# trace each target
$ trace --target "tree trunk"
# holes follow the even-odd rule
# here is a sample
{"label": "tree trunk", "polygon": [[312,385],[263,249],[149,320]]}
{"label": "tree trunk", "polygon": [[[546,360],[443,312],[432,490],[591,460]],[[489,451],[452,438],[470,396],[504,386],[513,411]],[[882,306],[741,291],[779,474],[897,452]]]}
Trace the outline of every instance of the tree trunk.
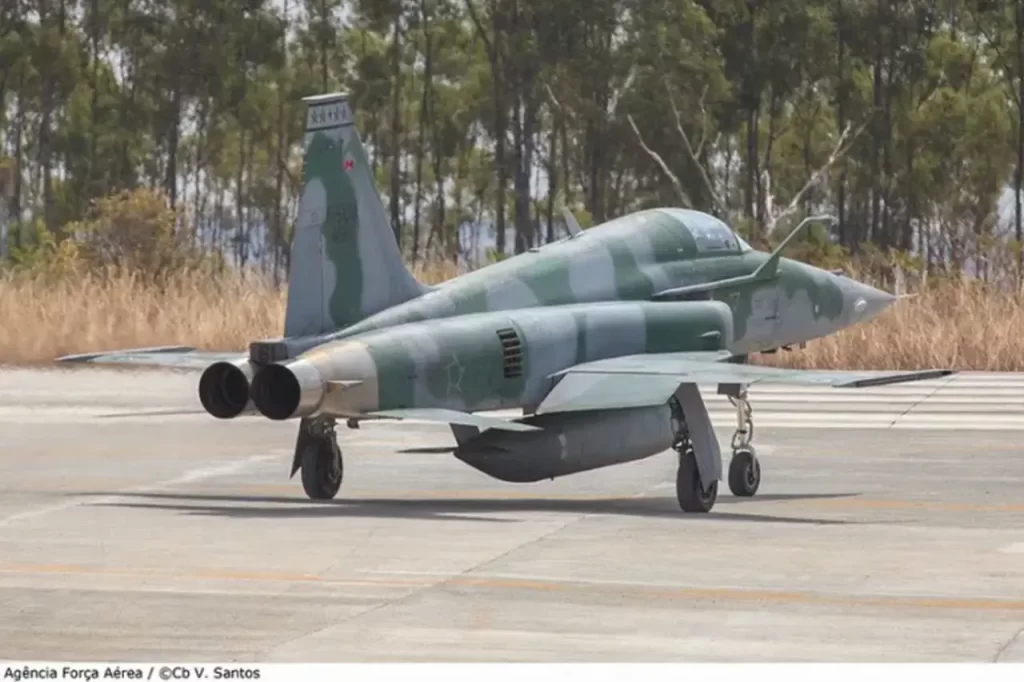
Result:
{"label": "tree trunk", "polygon": [[871,241],[877,239],[881,205],[881,184],[880,172],[881,140],[885,132],[883,128],[883,121],[880,115],[882,103],[882,82],[883,40],[881,34],[885,19],[884,7],[886,0],[877,0],[876,22],[880,32],[874,37],[875,45],[875,57],[873,67],[873,95],[872,128],[874,133],[872,137],[872,147],[870,165],[871,187],[871,209],[869,228],[867,239]]}
{"label": "tree trunk", "polygon": [[394,19],[393,32],[392,111],[392,163],[390,171],[390,209],[392,225],[396,240],[400,248],[402,244],[402,229],[400,208],[401,172],[400,164],[401,156],[401,40],[400,26],[401,15],[397,14]]}
{"label": "tree trunk", "polygon": [[495,218],[495,249],[499,255],[504,255],[506,250],[505,216],[506,191],[508,176],[508,169],[506,161],[506,137],[508,125],[507,106],[505,95],[504,60],[500,45],[502,27],[497,12],[493,17],[495,49],[492,65],[492,78],[494,94],[495,118],[495,164],[497,172],[497,180]]}
{"label": "tree trunk", "polygon": [[13,244],[17,249],[22,247],[22,231],[21,227],[22,209],[21,203],[23,168],[24,161],[23,154],[23,140],[25,109],[24,94],[25,66],[23,62],[20,68],[17,98],[17,108],[14,133],[15,139],[13,184],[8,219],[14,228]]}
{"label": "tree trunk", "polygon": [[[836,0],[837,12],[837,87],[836,130],[842,132],[847,125],[846,116],[847,86],[845,68],[845,25],[844,0]],[[842,160],[836,199],[837,207],[837,228],[840,244],[849,247],[852,241],[848,233],[846,222],[846,190],[849,167],[847,155]]]}
{"label": "tree trunk", "polygon": [[239,130],[240,135],[239,144],[239,161],[236,178],[236,212],[237,216],[236,235],[237,257],[239,262],[239,266],[244,268],[246,261],[244,246],[244,241],[246,230],[246,225],[244,184],[244,170],[246,166],[247,147],[246,142],[246,125],[240,125]]}
{"label": "tree trunk", "polygon": [[421,214],[423,165],[425,150],[425,139],[429,106],[429,100],[432,83],[432,38],[429,26],[429,16],[426,6],[426,0],[421,0],[420,9],[425,45],[424,56],[425,60],[424,69],[424,79],[418,125],[416,154],[415,158],[416,168],[414,210],[414,216],[411,259],[413,264],[417,262],[420,237],[420,222]]}
{"label": "tree trunk", "polygon": [[549,145],[547,171],[548,177],[548,193],[546,209],[546,242],[550,243],[555,240],[554,233],[554,202],[558,186],[557,147],[559,121],[560,116],[553,111],[549,139]]}
{"label": "tree trunk", "polygon": [[90,24],[91,68],[90,73],[91,85],[90,120],[87,165],[86,191],[91,194],[95,189],[94,185],[96,169],[96,132],[98,128],[99,70],[100,63],[99,46],[101,29],[99,12],[100,0],[91,0],[90,7]]}
{"label": "tree trunk", "polygon": [[1015,40],[1018,87],[1017,94],[1018,103],[1017,150],[1017,156],[1014,181],[1015,199],[1015,210],[1014,214],[1015,236],[1017,244],[1017,268],[1018,290],[1024,278],[1021,273],[1024,268],[1024,250],[1022,250],[1022,213],[1022,182],[1024,182],[1024,2],[1016,0],[1015,5]]}
{"label": "tree trunk", "polygon": [[[287,250],[285,244],[282,206],[285,163],[285,151],[287,143],[287,128],[285,102],[285,93],[287,89],[286,77],[279,77],[278,86],[278,108],[276,126],[275,162],[274,181],[273,234],[272,242],[274,251],[273,258],[273,280],[275,288],[281,285],[281,261],[282,252]],[[286,63],[282,66],[287,69],[287,32],[288,28],[287,23],[282,34],[282,50],[285,55]],[[283,1],[283,16],[287,18],[289,7],[288,0]]]}
{"label": "tree trunk", "polygon": [[[747,113],[746,185],[745,198],[745,211],[748,218],[757,220],[759,212],[758,206],[761,204],[759,156],[758,152],[759,144],[759,119],[760,95],[754,95]],[[762,231],[764,225],[758,222],[756,226],[758,234]]]}
{"label": "tree trunk", "polygon": [[573,202],[573,188],[571,180],[571,160],[570,151],[568,143],[568,123],[562,115],[559,133],[561,140],[563,183],[562,183],[566,206],[571,207]]}
{"label": "tree trunk", "polygon": [[757,176],[758,185],[757,198],[757,223],[764,226],[770,217],[767,213],[767,192],[763,190],[763,184],[761,180],[762,172],[767,173],[770,179],[773,157],[774,145],[776,137],[776,126],[781,97],[772,85],[769,100],[769,118],[765,154],[763,162]]}
{"label": "tree trunk", "polygon": [[173,75],[173,87],[168,136],[168,158],[166,172],[165,185],[170,205],[173,209],[177,202],[177,157],[179,142],[179,132],[181,108],[181,87],[179,75]]}
{"label": "tree trunk", "polygon": [[327,39],[328,30],[330,26],[326,2],[326,0],[320,0],[321,23],[319,27],[320,47],[320,55],[321,85],[323,93],[328,93],[328,80]]}

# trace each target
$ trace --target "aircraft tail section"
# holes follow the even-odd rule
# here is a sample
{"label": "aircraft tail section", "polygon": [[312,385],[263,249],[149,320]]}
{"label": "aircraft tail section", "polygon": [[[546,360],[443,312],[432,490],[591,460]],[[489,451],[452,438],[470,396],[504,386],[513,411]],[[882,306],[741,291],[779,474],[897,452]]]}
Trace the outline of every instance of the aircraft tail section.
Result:
{"label": "aircraft tail section", "polygon": [[405,267],[355,125],[353,111],[344,93],[304,98],[307,105],[304,146],[303,185],[291,247],[290,272],[284,335],[290,337],[323,334],[342,329],[384,309],[417,297],[425,291]]}

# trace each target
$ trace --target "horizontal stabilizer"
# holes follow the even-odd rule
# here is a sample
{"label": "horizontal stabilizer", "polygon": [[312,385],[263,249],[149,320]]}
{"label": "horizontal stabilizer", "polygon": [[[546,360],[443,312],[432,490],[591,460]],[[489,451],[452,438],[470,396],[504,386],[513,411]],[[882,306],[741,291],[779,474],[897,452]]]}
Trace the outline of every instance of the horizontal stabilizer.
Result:
{"label": "horizontal stabilizer", "polygon": [[189,346],[161,346],[69,355],[60,357],[55,361],[63,363],[89,363],[113,365],[150,366],[190,370],[203,370],[214,362],[223,361],[231,362],[248,357],[243,353],[203,352]]}
{"label": "horizontal stabilizer", "polygon": [[497,429],[513,431],[527,431],[542,430],[538,427],[528,424],[454,410],[435,408],[408,408],[370,412],[364,416],[386,419],[406,420],[406,419],[473,426],[483,429]]}

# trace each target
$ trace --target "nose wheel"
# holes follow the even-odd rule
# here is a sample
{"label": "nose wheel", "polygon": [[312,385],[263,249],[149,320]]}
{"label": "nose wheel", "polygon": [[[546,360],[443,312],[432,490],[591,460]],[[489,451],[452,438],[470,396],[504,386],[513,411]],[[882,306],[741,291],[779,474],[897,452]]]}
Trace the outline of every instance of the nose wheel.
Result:
{"label": "nose wheel", "polygon": [[746,446],[745,448],[734,451],[729,467],[728,480],[730,490],[735,496],[744,497],[751,497],[756,493],[759,487],[761,478],[760,465],[752,446]]}
{"label": "nose wheel", "polygon": [[333,419],[303,419],[301,424],[297,442],[292,474],[297,469],[301,469],[301,480],[304,491],[310,500],[329,500],[334,498],[340,489],[344,471],[342,453],[337,443]]}
{"label": "nose wheel", "polygon": [[729,466],[728,479],[730,491],[737,497],[752,497],[758,490],[761,479],[760,465],[752,442],[754,430],[752,419],[752,409],[748,400],[746,386],[740,385],[734,394],[729,396],[730,402],[736,407],[737,421],[737,428],[732,438],[733,455]]}

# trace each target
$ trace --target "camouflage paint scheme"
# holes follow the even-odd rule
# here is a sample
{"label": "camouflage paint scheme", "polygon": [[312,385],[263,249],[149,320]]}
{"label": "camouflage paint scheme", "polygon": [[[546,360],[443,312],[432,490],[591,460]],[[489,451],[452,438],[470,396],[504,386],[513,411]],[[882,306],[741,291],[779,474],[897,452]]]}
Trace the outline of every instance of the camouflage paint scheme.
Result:
{"label": "camouflage paint scheme", "polygon": [[[554,385],[553,373],[580,363],[619,355],[725,349],[737,356],[821,337],[876,314],[894,297],[797,261],[783,259],[772,282],[713,291],[706,301],[651,301],[661,291],[752,274],[770,255],[753,250],[718,218],[692,210],[665,208],[633,213],[429,288],[417,284],[403,266],[346,101],[338,116],[323,115],[313,102],[307,127],[304,186],[294,244],[285,337],[270,342],[278,347],[275,360],[291,360],[308,382],[315,404],[288,417],[323,414],[348,417],[405,408],[439,408],[469,412],[514,407],[532,410]],[[503,349],[497,332],[510,328],[521,345],[521,374],[503,376]],[[360,382],[342,387],[323,384],[330,382]]]}
{"label": "camouflage paint scheme", "polygon": [[[551,374],[583,362],[622,355],[712,349],[732,337],[732,315],[725,303],[708,301],[656,303],[639,301],[631,302],[582,304],[548,308],[529,308],[459,316],[428,322],[407,323],[324,344],[303,354],[293,362],[312,367],[323,380],[360,381],[358,385],[335,392],[323,405],[331,414],[348,417],[381,410],[429,407],[472,412],[537,405],[554,384]],[[505,376],[504,355],[499,330],[513,330],[521,344],[521,374]]]}
{"label": "camouflage paint scheme", "polygon": [[[723,362],[756,352],[809,341],[872,318],[897,298],[856,281],[782,257],[753,250],[718,218],[694,210],[659,208],[629,214],[432,287],[423,286],[405,269],[345,95],[308,98],[302,192],[292,244],[288,298],[283,337],[252,342],[248,354],[213,354],[175,347],[75,356],[64,360],[203,367],[199,393],[208,412],[223,419],[257,412],[273,419],[420,417],[472,428],[452,427],[460,444],[455,455],[492,475],[509,480],[534,480],[648,456],[668,447],[678,414],[669,410],[670,398],[689,395],[684,420],[700,422],[703,409],[698,394],[683,390],[698,381],[732,386],[767,381],[858,386],[863,382],[913,380],[928,374],[816,372],[771,369]],[[523,408],[524,418],[510,422],[472,414],[502,408]],[[701,465],[701,477],[722,475],[716,444]],[[707,421],[701,438],[714,440]]]}

